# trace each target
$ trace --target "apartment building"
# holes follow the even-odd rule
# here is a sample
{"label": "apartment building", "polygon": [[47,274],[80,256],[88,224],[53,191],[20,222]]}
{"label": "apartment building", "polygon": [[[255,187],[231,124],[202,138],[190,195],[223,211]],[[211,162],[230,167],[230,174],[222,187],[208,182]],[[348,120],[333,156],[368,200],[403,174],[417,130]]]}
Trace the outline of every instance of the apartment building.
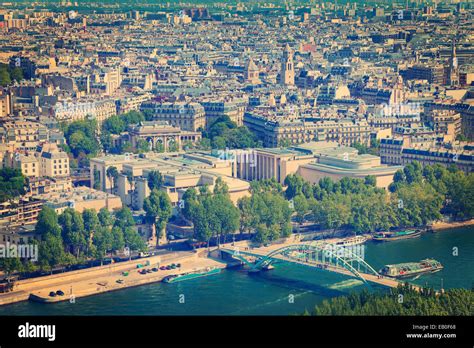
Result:
{"label": "apartment building", "polygon": [[34,178],[45,177],[55,178],[66,177],[70,176],[69,159],[67,154],[59,149],[55,143],[50,143],[38,146],[34,153],[25,154],[15,153],[12,160],[14,168],[19,168],[25,176]]}
{"label": "apartment building", "polygon": [[228,116],[230,120],[237,124],[239,126],[243,125],[243,120],[246,107],[248,103],[248,98],[215,98],[210,98],[206,97],[205,99],[198,99],[199,103],[204,107],[206,119],[206,123],[207,127],[217,120],[219,117]]}
{"label": "apartment building", "polygon": [[142,104],[140,108],[141,112],[147,112],[151,114],[154,120],[159,121],[166,121],[171,125],[179,128],[183,130],[196,132],[200,129],[205,129],[206,125],[206,116],[204,107],[198,103],[192,102],[177,102],[173,103],[169,102],[163,102],[150,101]]}
{"label": "apartment building", "polygon": [[472,172],[474,169],[474,146],[470,143],[440,143],[435,136],[427,137],[420,136],[418,137],[402,137],[395,138],[381,139],[380,146],[380,154],[382,163],[392,165],[405,165],[417,160],[423,165],[430,165],[439,164],[444,166],[455,165],[460,169],[466,172]]}
{"label": "apartment building", "polygon": [[2,93],[0,90],[0,118],[3,118],[8,116],[11,115],[12,111],[11,97],[10,94],[6,93]]}
{"label": "apartment building", "polygon": [[74,122],[72,121],[83,120],[89,117],[96,119],[99,125],[104,121],[110,117],[116,115],[117,111],[115,100],[111,99],[78,99],[69,101],[59,102],[52,108],[52,116],[56,118],[59,121]]}
{"label": "apartment building", "polygon": [[402,165],[405,165],[414,161],[418,161],[423,165],[430,165],[439,164],[447,167],[454,164],[461,170],[467,173],[474,172],[474,146],[465,146],[457,148],[450,148],[443,146],[436,146],[434,147],[418,147],[406,148],[402,150]]}
{"label": "apartment building", "polygon": [[424,122],[428,123],[434,130],[436,134],[441,135],[441,134],[447,136],[447,141],[454,141],[457,135],[461,133],[461,114],[453,110],[433,110],[426,114],[424,118]]}
{"label": "apartment building", "polygon": [[42,208],[44,201],[36,199],[23,199],[25,198],[14,201],[8,201],[0,203],[0,230],[8,229],[12,229],[20,226],[31,225],[36,224],[38,215]]}
{"label": "apartment building", "polygon": [[335,141],[343,145],[350,145],[358,143],[369,145],[370,141],[371,126],[364,120],[338,120],[306,121],[302,119],[291,119],[284,117],[274,117],[271,112],[266,112],[252,111],[245,114],[243,123],[261,139],[265,147],[275,147],[285,145],[298,144],[316,140]]}
{"label": "apartment building", "polygon": [[440,85],[444,84],[446,80],[446,76],[445,67],[441,65],[427,65],[417,64],[403,71],[401,71],[401,75],[407,80],[426,80],[431,84],[435,84]]}
{"label": "apartment building", "polygon": [[5,121],[0,124],[0,143],[5,144],[13,144],[16,150],[21,152],[34,151],[38,145],[47,141],[48,139],[48,132],[47,127],[40,123],[36,122],[21,120],[14,120],[12,121]]}

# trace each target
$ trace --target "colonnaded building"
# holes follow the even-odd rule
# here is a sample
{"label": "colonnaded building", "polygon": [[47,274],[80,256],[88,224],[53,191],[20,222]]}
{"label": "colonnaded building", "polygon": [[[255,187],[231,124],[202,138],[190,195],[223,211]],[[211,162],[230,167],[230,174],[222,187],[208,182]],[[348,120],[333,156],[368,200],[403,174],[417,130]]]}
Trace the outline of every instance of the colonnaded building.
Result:
{"label": "colonnaded building", "polygon": [[[107,192],[113,193],[121,197],[123,203],[139,210],[143,208],[143,201],[150,193],[147,179],[149,172],[158,171],[163,176],[164,182],[162,189],[168,193],[173,205],[177,206],[185,191],[192,187],[198,188],[207,184],[212,189],[219,176],[229,186],[229,193],[234,203],[241,197],[249,195],[250,181],[273,178],[282,184],[288,174],[298,174],[311,183],[317,183],[321,178],[328,177],[334,180],[339,180],[344,177],[363,178],[370,175],[375,177],[377,186],[386,188],[393,180],[394,173],[403,166],[390,166],[381,163],[380,157],[367,154],[359,155],[356,149],[340,145],[335,142],[323,142],[308,143],[286,148],[261,148],[242,150],[230,150],[160,153],[151,152],[138,155],[131,154],[123,155],[108,155],[92,159],[90,163],[91,186]],[[107,176],[107,169],[115,166],[119,173],[117,180]]]}

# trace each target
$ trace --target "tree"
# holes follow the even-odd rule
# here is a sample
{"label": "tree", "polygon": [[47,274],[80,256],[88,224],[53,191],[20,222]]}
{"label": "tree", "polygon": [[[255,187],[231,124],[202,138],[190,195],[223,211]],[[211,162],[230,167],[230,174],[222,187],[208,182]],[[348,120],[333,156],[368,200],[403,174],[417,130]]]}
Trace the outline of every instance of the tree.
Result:
{"label": "tree", "polygon": [[16,67],[12,69],[10,75],[11,79],[16,81],[19,82],[24,78],[22,69],[20,67]]}
{"label": "tree", "polygon": [[[412,289],[408,284],[403,285],[391,290],[390,293],[370,293],[366,290],[360,292],[334,298],[324,301],[315,307],[314,315],[350,315],[365,316],[369,315],[384,316],[457,316],[461,315],[466,316],[473,316],[472,304],[474,300],[474,292],[467,289],[450,289],[443,293],[437,294],[431,289],[425,288],[418,291]],[[401,295],[403,296],[403,302],[395,301]]]}
{"label": "tree", "polygon": [[220,194],[227,195],[229,190],[228,187],[227,183],[224,182],[221,177],[218,177],[216,180],[213,191],[214,194]]}
{"label": "tree", "polygon": [[66,141],[74,156],[78,157],[80,153],[87,155],[96,155],[100,148],[100,146],[96,136],[97,124],[96,120],[81,120],[79,121],[75,121],[66,126],[65,127],[65,135]]}
{"label": "tree", "polygon": [[107,177],[108,177],[112,184],[111,191],[111,193],[113,192],[112,190],[115,189],[118,179],[119,175],[119,173],[116,167],[115,166],[111,166],[107,168],[106,173]]}
{"label": "tree", "polygon": [[5,273],[5,277],[9,282],[10,280],[11,275],[17,272],[21,272],[24,268],[20,258],[16,257],[4,257],[0,258],[0,268]]}
{"label": "tree", "polygon": [[320,224],[325,228],[333,229],[337,229],[349,223],[351,215],[350,206],[351,208],[350,200],[349,196],[338,193],[336,194],[330,195],[323,198],[322,201],[316,203],[313,207],[313,219]]}
{"label": "tree", "polygon": [[228,193],[224,193],[218,192],[209,198],[211,202],[212,206],[211,212],[212,211],[215,219],[218,223],[215,229],[219,243],[222,236],[224,237],[224,244],[227,235],[232,234],[239,229],[239,221],[240,217],[239,210],[235,206],[229,197]]}
{"label": "tree", "polygon": [[55,210],[45,205],[43,205],[42,209],[39,213],[37,223],[35,227],[35,234],[42,238],[49,234],[57,237],[61,237],[61,227],[58,222],[58,217]]}
{"label": "tree", "polygon": [[269,241],[270,235],[269,229],[266,225],[261,223],[262,224],[258,224],[256,228],[256,232],[253,238],[254,241],[258,243],[263,244],[267,243]]}
{"label": "tree", "polygon": [[307,198],[301,193],[294,197],[294,209],[296,213],[296,218],[295,220],[300,224],[302,224],[309,209],[309,206]]}
{"label": "tree", "polygon": [[219,177],[215,183],[212,195],[207,186],[200,188],[200,195],[193,189],[188,189],[183,197],[185,205],[183,209],[183,214],[185,218],[193,222],[194,230],[194,238],[200,241],[205,241],[209,242],[213,235],[219,244],[223,237],[224,243],[227,236],[235,232],[239,229],[239,224],[240,214],[239,210],[233,203],[229,196],[227,184]]}
{"label": "tree", "polygon": [[376,177],[372,175],[369,175],[365,177],[365,185],[370,186],[376,187]]}
{"label": "tree", "polygon": [[183,196],[182,200],[183,200],[184,204],[183,209],[182,207],[181,212],[184,218],[189,221],[194,221],[195,219],[196,210],[199,205],[199,203],[196,190],[194,188],[191,188],[187,189]]}
{"label": "tree", "polygon": [[159,190],[155,188],[151,193],[149,197],[145,198],[143,206],[149,221],[155,225],[157,237],[157,245],[159,245],[159,241],[166,227],[167,222],[171,216],[172,211],[171,202],[166,192]]}
{"label": "tree", "polygon": [[400,226],[423,226],[433,221],[440,219],[441,217],[440,211],[442,207],[443,199],[441,195],[435,191],[431,185],[418,183],[412,183],[414,184],[401,186],[392,197],[392,205],[399,207],[396,209],[398,220]]}
{"label": "tree", "polygon": [[61,235],[61,227],[58,222],[58,217],[55,211],[47,206],[43,206],[38,216],[38,220],[35,229],[35,233],[40,237],[39,248],[39,254],[38,256],[40,268],[44,270],[52,270],[53,267],[62,263],[66,260],[66,256],[64,252],[63,241]]}
{"label": "tree", "polygon": [[256,193],[260,193],[269,192],[280,194],[283,192],[283,188],[281,184],[277,182],[275,178],[270,178],[272,179],[255,180],[250,183],[250,190],[252,194]]}
{"label": "tree", "polygon": [[112,237],[112,244],[111,242],[112,247],[111,247],[113,251],[116,251],[123,250],[125,246],[124,234],[122,229],[118,226],[114,226],[111,231]]}
{"label": "tree", "polygon": [[173,141],[171,141],[168,145],[168,152],[175,152],[179,151],[179,146],[177,142]]}
{"label": "tree", "polygon": [[320,189],[326,193],[330,193],[333,192],[334,184],[334,183],[331,178],[327,177],[323,177],[325,178],[320,179],[319,184]]}
{"label": "tree", "polygon": [[209,222],[207,219],[206,212],[203,206],[200,204],[197,205],[193,216],[194,234],[194,238],[202,242],[206,241],[209,248],[209,242],[212,236],[212,232],[209,226]]}
{"label": "tree", "polygon": [[154,151],[159,153],[163,153],[165,152],[165,148],[163,144],[164,143],[162,143],[158,141],[155,146],[155,147]]}
{"label": "tree", "polygon": [[95,209],[84,209],[83,213],[82,211],[82,216],[84,224],[84,229],[86,237],[87,247],[87,252],[88,252],[93,243],[93,238],[95,234],[96,231],[101,227],[99,219]]}
{"label": "tree", "polygon": [[58,236],[53,233],[46,233],[42,238],[39,244],[38,257],[40,268],[43,270],[48,270],[52,271],[53,267],[60,265],[65,263],[68,258],[64,251],[61,236]]}
{"label": "tree", "polygon": [[252,208],[252,201],[250,197],[243,197],[238,200],[238,201],[237,205],[240,211],[240,231],[241,235],[245,232],[250,232],[251,228],[251,227],[255,225],[254,222],[255,217],[254,216],[254,212]]}
{"label": "tree", "polygon": [[[131,227],[126,227],[123,233],[125,246],[126,245],[129,249],[131,251],[142,251],[146,249],[146,247],[145,243],[141,237],[135,229]],[[131,259],[131,252],[129,255]]]}
{"label": "tree", "polygon": [[142,139],[138,139],[137,143],[136,144],[136,151],[139,153],[144,153],[150,151],[150,145],[146,140]]}
{"label": "tree", "polygon": [[[126,176],[130,186],[130,190],[133,194],[133,192],[135,188],[135,182],[134,178],[133,173],[127,172]],[[131,205],[133,203],[132,196],[130,193],[130,201]]]}
{"label": "tree", "polygon": [[421,182],[423,170],[421,165],[418,161],[413,161],[404,167],[403,172],[405,174],[405,178],[406,182],[410,184],[413,183]]}
{"label": "tree", "polygon": [[62,238],[66,247],[66,249],[76,256],[77,259],[81,254],[86,252],[89,238],[88,234],[84,228],[84,222],[81,214],[71,208],[67,208],[59,217],[59,223],[62,229]]}
{"label": "tree", "polygon": [[24,194],[25,194],[25,186],[27,186],[27,178],[23,176],[20,169],[15,169],[7,167],[0,168],[0,202],[3,202]]}
{"label": "tree", "polygon": [[258,226],[262,224],[266,226],[268,230],[275,230],[271,233],[268,233],[267,240],[272,240],[282,235],[288,236],[291,232],[291,226],[288,231],[288,225],[290,221],[292,210],[288,201],[285,200],[281,193],[271,190],[272,191],[254,192],[249,200],[241,200],[239,207],[244,220],[246,229],[256,231]]}
{"label": "tree", "polygon": [[155,171],[155,170],[149,172],[147,177],[148,185],[149,188],[152,192],[156,187],[156,189],[160,189],[163,184],[163,180],[162,176],[159,171]]}
{"label": "tree", "polygon": [[212,148],[217,149],[223,149],[227,148],[234,149],[238,149],[255,147],[257,144],[257,140],[254,134],[248,130],[248,128],[244,126],[240,126],[240,127],[227,116],[223,116],[218,118],[209,126],[207,131],[203,131],[203,138],[198,146],[202,148],[208,148],[212,143]]}
{"label": "tree", "polygon": [[285,195],[287,199],[291,199],[295,197],[297,195],[302,193],[304,183],[304,179],[300,176],[296,174],[289,174],[285,179],[284,183],[287,187],[286,192],[285,190]]}
{"label": "tree", "polygon": [[100,226],[94,231],[92,250],[92,254],[95,259],[101,260],[101,264],[106,255],[109,250],[112,250],[113,244],[113,237],[110,227]]}
{"label": "tree", "polygon": [[114,226],[121,228],[123,231],[126,227],[130,227],[135,225],[135,220],[133,219],[133,215],[131,211],[127,206],[123,207],[117,211],[116,210],[115,217]]}
{"label": "tree", "polygon": [[0,86],[4,87],[7,86],[11,84],[11,78],[7,70],[1,69],[0,70]]}
{"label": "tree", "polygon": [[103,122],[102,128],[102,132],[106,134],[117,134],[117,135],[125,131],[126,129],[126,125],[124,121],[121,116],[117,115],[115,115],[110,117]]}
{"label": "tree", "polygon": [[93,184],[93,188],[97,190],[99,190],[101,189],[100,172],[98,170],[94,169],[93,174],[94,181]]}
{"label": "tree", "polygon": [[108,227],[112,225],[113,223],[113,218],[109,211],[104,207],[105,208],[101,208],[98,214],[98,218],[101,225],[101,226],[106,227]]}

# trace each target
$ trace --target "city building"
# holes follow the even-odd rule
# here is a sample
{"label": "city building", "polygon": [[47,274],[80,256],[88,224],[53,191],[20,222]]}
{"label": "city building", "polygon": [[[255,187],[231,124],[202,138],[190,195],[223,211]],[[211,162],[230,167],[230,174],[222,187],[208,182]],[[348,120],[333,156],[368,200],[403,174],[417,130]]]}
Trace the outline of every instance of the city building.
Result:
{"label": "city building", "polygon": [[81,213],[86,209],[93,209],[98,212],[100,209],[105,208],[111,211],[122,208],[122,203],[120,197],[112,194],[96,190],[82,186],[74,187],[68,190],[39,194],[32,197],[34,198],[43,200],[45,205],[50,207],[55,210],[57,214],[61,214],[66,208],[71,208]]}
{"label": "city building", "polygon": [[233,172],[235,176],[249,181],[267,179],[274,179],[283,184],[287,174],[298,174],[311,183],[318,183],[320,179],[328,177],[336,181],[344,177],[358,178],[363,179],[369,175],[375,177],[377,186],[386,188],[393,180],[393,176],[397,170],[401,169],[401,166],[389,166],[381,163],[380,157],[366,154],[360,155],[356,149],[340,145],[333,141],[318,141],[277,149],[270,148],[242,150],[231,150],[226,160],[234,166]]}
{"label": "city building", "polygon": [[295,74],[293,58],[293,51],[287,43],[282,56],[281,62],[280,79],[280,84],[285,85],[295,85]]}
{"label": "city building", "polygon": [[[160,154],[152,152],[140,155],[109,155],[91,159],[91,186],[97,181],[101,190],[109,192],[113,190],[122,200],[123,204],[128,205],[136,209],[142,209],[144,200],[150,193],[147,180],[150,171],[157,171],[163,176],[164,184],[161,189],[167,192],[174,207],[178,205],[185,191],[189,188],[197,188],[207,185],[211,191],[216,181],[219,177],[228,185],[230,197],[235,204],[240,197],[249,195],[250,184],[235,177],[232,171],[232,165],[223,158],[204,153],[168,154]],[[113,166],[117,168],[120,174],[117,182],[113,182],[113,178],[107,177],[107,169]]]}
{"label": "city building", "polygon": [[171,125],[186,131],[191,131],[195,132],[201,129],[206,129],[206,120],[204,107],[198,103],[193,102],[189,103],[183,102],[177,102],[173,103],[169,102],[159,102],[151,101],[142,103],[140,110],[143,112],[148,113],[152,116],[153,120],[167,122]]}
{"label": "city building", "polygon": [[34,178],[43,177],[55,178],[68,177],[70,173],[69,158],[65,152],[60,150],[56,144],[52,143],[48,143],[41,146],[38,146],[33,153],[23,154],[18,152],[13,154],[11,159],[12,163],[12,167],[21,169],[23,175]]}
{"label": "city building", "polygon": [[165,152],[172,151],[178,151],[182,149],[185,144],[194,144],[200,140],[201,140],[201,132],[185,131],[170,125],[164,121],[143,121],[136,125],[130,125],[128,128],[128,134],[122,136],[122,140],[129,141],[135,149],[136,147],[137,149],[139,140],[146,141],[149,145],[151,150],[155,149],[158,147]]}

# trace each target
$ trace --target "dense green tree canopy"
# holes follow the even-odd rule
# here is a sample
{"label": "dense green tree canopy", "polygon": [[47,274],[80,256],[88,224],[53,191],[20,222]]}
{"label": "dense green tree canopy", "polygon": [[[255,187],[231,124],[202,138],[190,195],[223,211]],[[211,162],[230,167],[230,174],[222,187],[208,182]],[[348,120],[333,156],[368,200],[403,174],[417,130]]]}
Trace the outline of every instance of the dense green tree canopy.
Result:
{"label": "dense green tree canopy", "polygon": [[[104,207],[98,213],[93,209],[86,209],[81,213],[68,207],[58,216],[55,210],[45,205],[39,214],[35,230],[39,240],[39,259],[37,266],[43,270],[51,270],[55,267],[80,263],[93,259],[103,260],[107,255],[122,251],[126,246],[132,251],[144,250],[146,246],[144,241],[135,228],[135,223],[131,210],[125,207],[112,214]],[[0,266],[11,271],[31,271],[37,267],[27,260],[20,260],[21,264],[14,263],[0,264]]]}
{"label": "dense green tree canopy", "polygon": [[13,169],[8,167],[4,167],[0,169],[0,202],[3,202],[21,195],[25,194],[25,188],[27,184],[27,178],[23,176],[20,169]]}
{"label": "dense green tree canopy", "polygon": [[[436,295],[433,289],[423,289],[420,293],[406,285],[391,290],[389,294],[383,293],[371,293],[364,291],[344,296],[335,297],[330,300],[324,300],[320,305],[316,306],[313,314],[323,316],[335,316],[348,315],[365,316],[369,315],[378,316],[474,316],[474,291],[466,289],[449,289],[444,294]],[[404,301],[399,301],[401,294]]]}
{"label": "dense green tree canopy", "polygon": [[219,241],[224,237],[224,241],[227,236],[236,232],[239,228],[239,220],[240,218],[239,211],[230,198],[227,185],[220,178],[217,179],[212,193],[205,187],[201,188],[199,194],[193,189],[188,189],[183,197],[184,205],[182,209],[182,213],[186,219],[192,221],[194,228],[194,238],[200,241],[209,241],[211,237],[215,237]]}
{"label": "dense green tree canopy", "polygon": [[100,146],[96,136],[97,124],[96,120],[90,120],[86,119],[72,122],[69,125],[63,126],[64,130],[64,133],[68,147],[69,147],[74,157],[78,157],[81,155],[89,156],[93,156],[97,154],[100,149]]}
{"label": "dense green tree canopy", "polygon": [[163,184],[163,178],[159,171],[150,171],[147,177],[148,185],[148,186],[150,190],[159,189]]}
{"label": "dense green tree canopy", "polygon": [[232,149],[238,149],[249,148],[257,146],[258,144],[257,140],[254,134],[249,131],[247,127],[243,126],[238,126],[227,116],[223,116],[216,119],[210,126],[207,131],[203,131],[203,137],[209,140],[212,148],[219,149],[223,149],[227,148]]}
{"label": "dense green tree canopy", "polygon": [[[165,232],[166,224],[171,216],[172,211],[172,207],[170,199],[167,194],[167,193],[154,187],[149,197],[145,198],[143,208],[145,210],[147,217],[151,223],[155,224],[157,235],[159,237]],[[159,241],[159,238],[156,240]]]}
{"label": "dense green tree canopy", "polygon": [[15,67],[11,68],[8,64],[0,63],[0,86],[4,87],[9,85],[13,82],[15,81],[19,82],[20,81],[24,78],[22,69],[19,67]]}

